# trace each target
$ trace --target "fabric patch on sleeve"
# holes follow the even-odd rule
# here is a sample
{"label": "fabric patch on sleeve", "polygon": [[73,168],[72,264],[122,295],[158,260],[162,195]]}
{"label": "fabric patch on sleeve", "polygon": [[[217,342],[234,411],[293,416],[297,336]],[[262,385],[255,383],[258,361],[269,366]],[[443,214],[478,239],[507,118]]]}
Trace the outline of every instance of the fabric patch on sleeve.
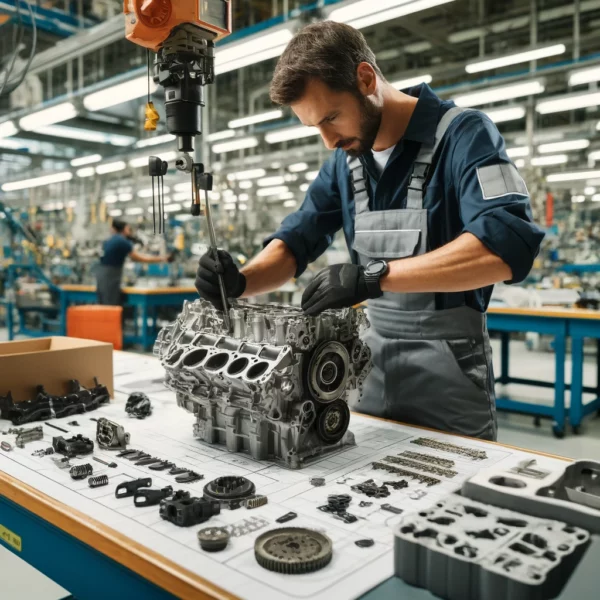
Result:
{"label": "fabric patch on sleeve", "polygon": [[502,163],[477,168],[477,173],[480,186],[482,191],[483,199],[489,200],[513,194],[529,197],[529,194],[525,182],[514,165],[510,163]]}

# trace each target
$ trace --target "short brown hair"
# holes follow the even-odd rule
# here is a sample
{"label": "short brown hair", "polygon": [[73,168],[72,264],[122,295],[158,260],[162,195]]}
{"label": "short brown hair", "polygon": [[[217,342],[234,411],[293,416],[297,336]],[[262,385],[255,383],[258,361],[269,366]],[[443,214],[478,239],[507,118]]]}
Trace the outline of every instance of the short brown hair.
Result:
{"label": "short brown hair", "polygon": [[306,26],[293,37],[278,61],[270,88],[270,97],[273,102],[280,105],[289,105],[297,101],[303,96],[307,82],[312,78],[318,78],[335,91],[348,91],[357,94],[356,70],[361,61],[371,65],[379,77],[383,77],[376,63],[375,55],[368,45],[361,32],[348,25],[331,21],[323,21]]}

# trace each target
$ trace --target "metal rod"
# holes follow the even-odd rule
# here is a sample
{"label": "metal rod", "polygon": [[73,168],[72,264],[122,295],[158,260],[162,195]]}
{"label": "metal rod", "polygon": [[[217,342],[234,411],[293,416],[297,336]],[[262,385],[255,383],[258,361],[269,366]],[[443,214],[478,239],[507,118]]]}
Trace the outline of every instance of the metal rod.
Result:
{"label": "metal rod", "polygon": [[47,422],[45,422],[45,425],[65,433],[70,433],[69,431],[60,427]]}

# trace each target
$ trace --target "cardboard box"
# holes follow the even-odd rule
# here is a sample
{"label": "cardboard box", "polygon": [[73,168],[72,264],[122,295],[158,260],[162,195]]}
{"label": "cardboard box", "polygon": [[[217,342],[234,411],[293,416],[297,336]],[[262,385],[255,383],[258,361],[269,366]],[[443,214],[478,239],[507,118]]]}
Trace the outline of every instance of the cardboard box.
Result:
{"label": "cardboard box", "polygon": [[109,389],[110,395],[114,396],[113,377],[113,344],[88,340],[64,337],[50,337],[35,339],[0,343],[0,395],[4,396],[10,391],[15,402],[25,401],[34,398],[37,385],[43,385],[48,393],[55,395],[66,395],[68,380],[77,379],[82,386],[88,388],[94,386],[94,377]]}

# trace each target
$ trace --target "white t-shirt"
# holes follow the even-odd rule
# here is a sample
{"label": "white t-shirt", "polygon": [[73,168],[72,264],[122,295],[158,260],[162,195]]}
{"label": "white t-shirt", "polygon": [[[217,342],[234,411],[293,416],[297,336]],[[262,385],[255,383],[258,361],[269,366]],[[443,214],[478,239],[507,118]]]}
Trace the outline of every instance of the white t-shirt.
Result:
{"label": "white t-shirt", "polygon": [[372,150],[372,152],[377,169],[380,177],[382,173],[395,147],[395,145],[385,150],[378,152]]}

